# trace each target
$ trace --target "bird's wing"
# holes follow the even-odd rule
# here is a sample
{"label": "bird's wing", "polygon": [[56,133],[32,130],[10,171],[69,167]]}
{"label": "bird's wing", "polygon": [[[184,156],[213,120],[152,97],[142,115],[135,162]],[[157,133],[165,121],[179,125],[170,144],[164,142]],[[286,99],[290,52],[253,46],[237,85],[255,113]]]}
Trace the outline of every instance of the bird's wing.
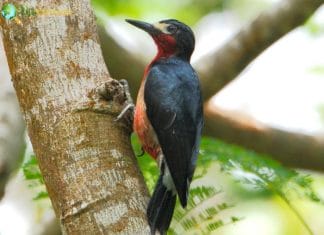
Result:
{"label": "bird's wing", "polygon": [[146,81],[144,95],[146,106],[147,115],[156,133],[166,161],[182,205],[186,205],[189,187],[195,167],[198,153],[202,124],[202,104],[198,78],[196,74],[189,64],[187,66],[175,67],[163,65],[153,66],[148,74]]}

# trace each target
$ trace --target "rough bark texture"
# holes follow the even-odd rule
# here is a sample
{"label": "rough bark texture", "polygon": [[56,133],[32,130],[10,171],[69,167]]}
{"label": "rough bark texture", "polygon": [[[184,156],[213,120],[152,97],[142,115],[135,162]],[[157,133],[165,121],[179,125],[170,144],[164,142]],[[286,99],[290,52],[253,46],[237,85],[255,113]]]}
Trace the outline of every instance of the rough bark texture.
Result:
{"label": "rough bark texture", "polygon": [[227,141],[248,147],[262,153],[270,154],[275,159],[289,166],[300,168],[324,171],[324,136],[313,136],[285,131],[270,127],[257,121],[250,117],[241,113],[230,112],[219,108],[211,107],[208,103],[205,106],[205,134],[214,137],[223,139]]}
{"label": "rough bark texture", "polygon": [[10,80],[11,79],[8,66],[3,47],[2,41],[2,37],[0,35],[0,199],[2,198],[4,191],[6,183],[12,171],[17,168],[21,160],[24,144],[24,136],[25,128],[20,111],[16,96],[12,84]]}
{"label": "rough bark texture", "polygon": [[[146,219],[145,211],[148,198],[148,194],[131,147],[129,138],[130,128],[124,121],[115,122],[114,119],[122,109],[125,102],[124,88],[110,77],[102,56],[97,34],[93,13],[88,0],[55,1],[31,1],[15,1],[17,5],[40,9],[70,10],[71,14],[67,16],[51,15],[20,17],[21,25],[13,21],[2,22],[5,48],[11,73],[18,98],[28,128],[28,132],[56,214],[60,221],[64,234],[149,234],[149,229]],[[104,83],[106,91],[105,100],[100,96],[98,90]]]}
{"label": "rough bark texture", "polygon": [[212,52],[199,60],[194,66],[198,71],[201,82],[203,93],[205,100],[209,98],[215,94],[231,81],[254,59],[262,52],[272,44],[286,34],[298,26],[305,22],[324,1],[322,0],[283,0],[270,9],[262,13],[254,20],[245,27],[242,28],[238,33],[216,52]]}

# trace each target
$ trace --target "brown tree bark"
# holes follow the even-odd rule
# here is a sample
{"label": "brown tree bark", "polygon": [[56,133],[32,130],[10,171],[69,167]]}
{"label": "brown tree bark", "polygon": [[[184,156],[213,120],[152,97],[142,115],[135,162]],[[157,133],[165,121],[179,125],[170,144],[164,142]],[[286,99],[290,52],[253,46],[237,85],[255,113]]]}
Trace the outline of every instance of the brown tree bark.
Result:
{"label": "brown tree bark", "polygon": [[[1,22],[4,36],[4,44],[15,90],[27,125],[28,131],[53,207],[60,222],[64,234],[148,234],[149,230],[145,213],[148,195],[142,176],[138,168],[130,143],[130,128],[126,121],[113,121],[125,104],[125,92],[122,85],[110,77],[102,56],[92,9],[88,0],[55,1],[37,1],[28,0],[14,2],[18,5],[49,12],[55,10],[70,11],[69,15],[59,15],[59,11],[53,15],[22,16],[19,23],[13,20]],[[102,99],[103,85],[106,93]]]}

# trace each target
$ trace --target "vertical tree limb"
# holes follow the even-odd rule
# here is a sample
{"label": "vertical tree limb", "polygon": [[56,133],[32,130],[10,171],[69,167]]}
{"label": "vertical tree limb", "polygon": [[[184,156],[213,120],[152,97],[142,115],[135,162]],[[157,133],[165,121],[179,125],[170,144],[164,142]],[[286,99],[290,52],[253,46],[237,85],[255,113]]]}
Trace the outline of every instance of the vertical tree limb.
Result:
{"label": "vertical tree limb", "polygon": [[[145,234],[149,233],[145,212],[148,195],[142,176],[136,164],[129,137],[130,130],[126,122],[115,122],[114,119],[122,109],[125,102],[124,88],[110,77],[102,56],[93,13],[88,0],[55,1],[16,1],[17,5],[49,12],[55,10],[56,14],[25,16],[20,18],[20,25],[13,20],[2,22],[5,48],[14,85],[23,114],[26,121],[30,138],[41,169],[50,198],[64,234]],[[98,92],[98,87],[102,87],[103,83],[106,91],[105,100]],[[69,16],[59,15],[59,11],[70,11]]]}

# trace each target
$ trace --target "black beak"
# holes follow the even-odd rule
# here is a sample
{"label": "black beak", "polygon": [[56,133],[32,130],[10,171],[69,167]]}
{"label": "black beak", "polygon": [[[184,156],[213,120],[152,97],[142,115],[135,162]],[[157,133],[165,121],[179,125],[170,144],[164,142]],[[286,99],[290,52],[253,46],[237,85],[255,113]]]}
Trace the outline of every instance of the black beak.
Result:
{"label": "black beak", "polygon": [[153,35],[157,35],[157,34],[161,33],[161,31],[153,26],[154,25],[145,22],[136,20],[126,19],[126,23],[127,22],[135,26],[136,27],[141,29],[153,36]]}

